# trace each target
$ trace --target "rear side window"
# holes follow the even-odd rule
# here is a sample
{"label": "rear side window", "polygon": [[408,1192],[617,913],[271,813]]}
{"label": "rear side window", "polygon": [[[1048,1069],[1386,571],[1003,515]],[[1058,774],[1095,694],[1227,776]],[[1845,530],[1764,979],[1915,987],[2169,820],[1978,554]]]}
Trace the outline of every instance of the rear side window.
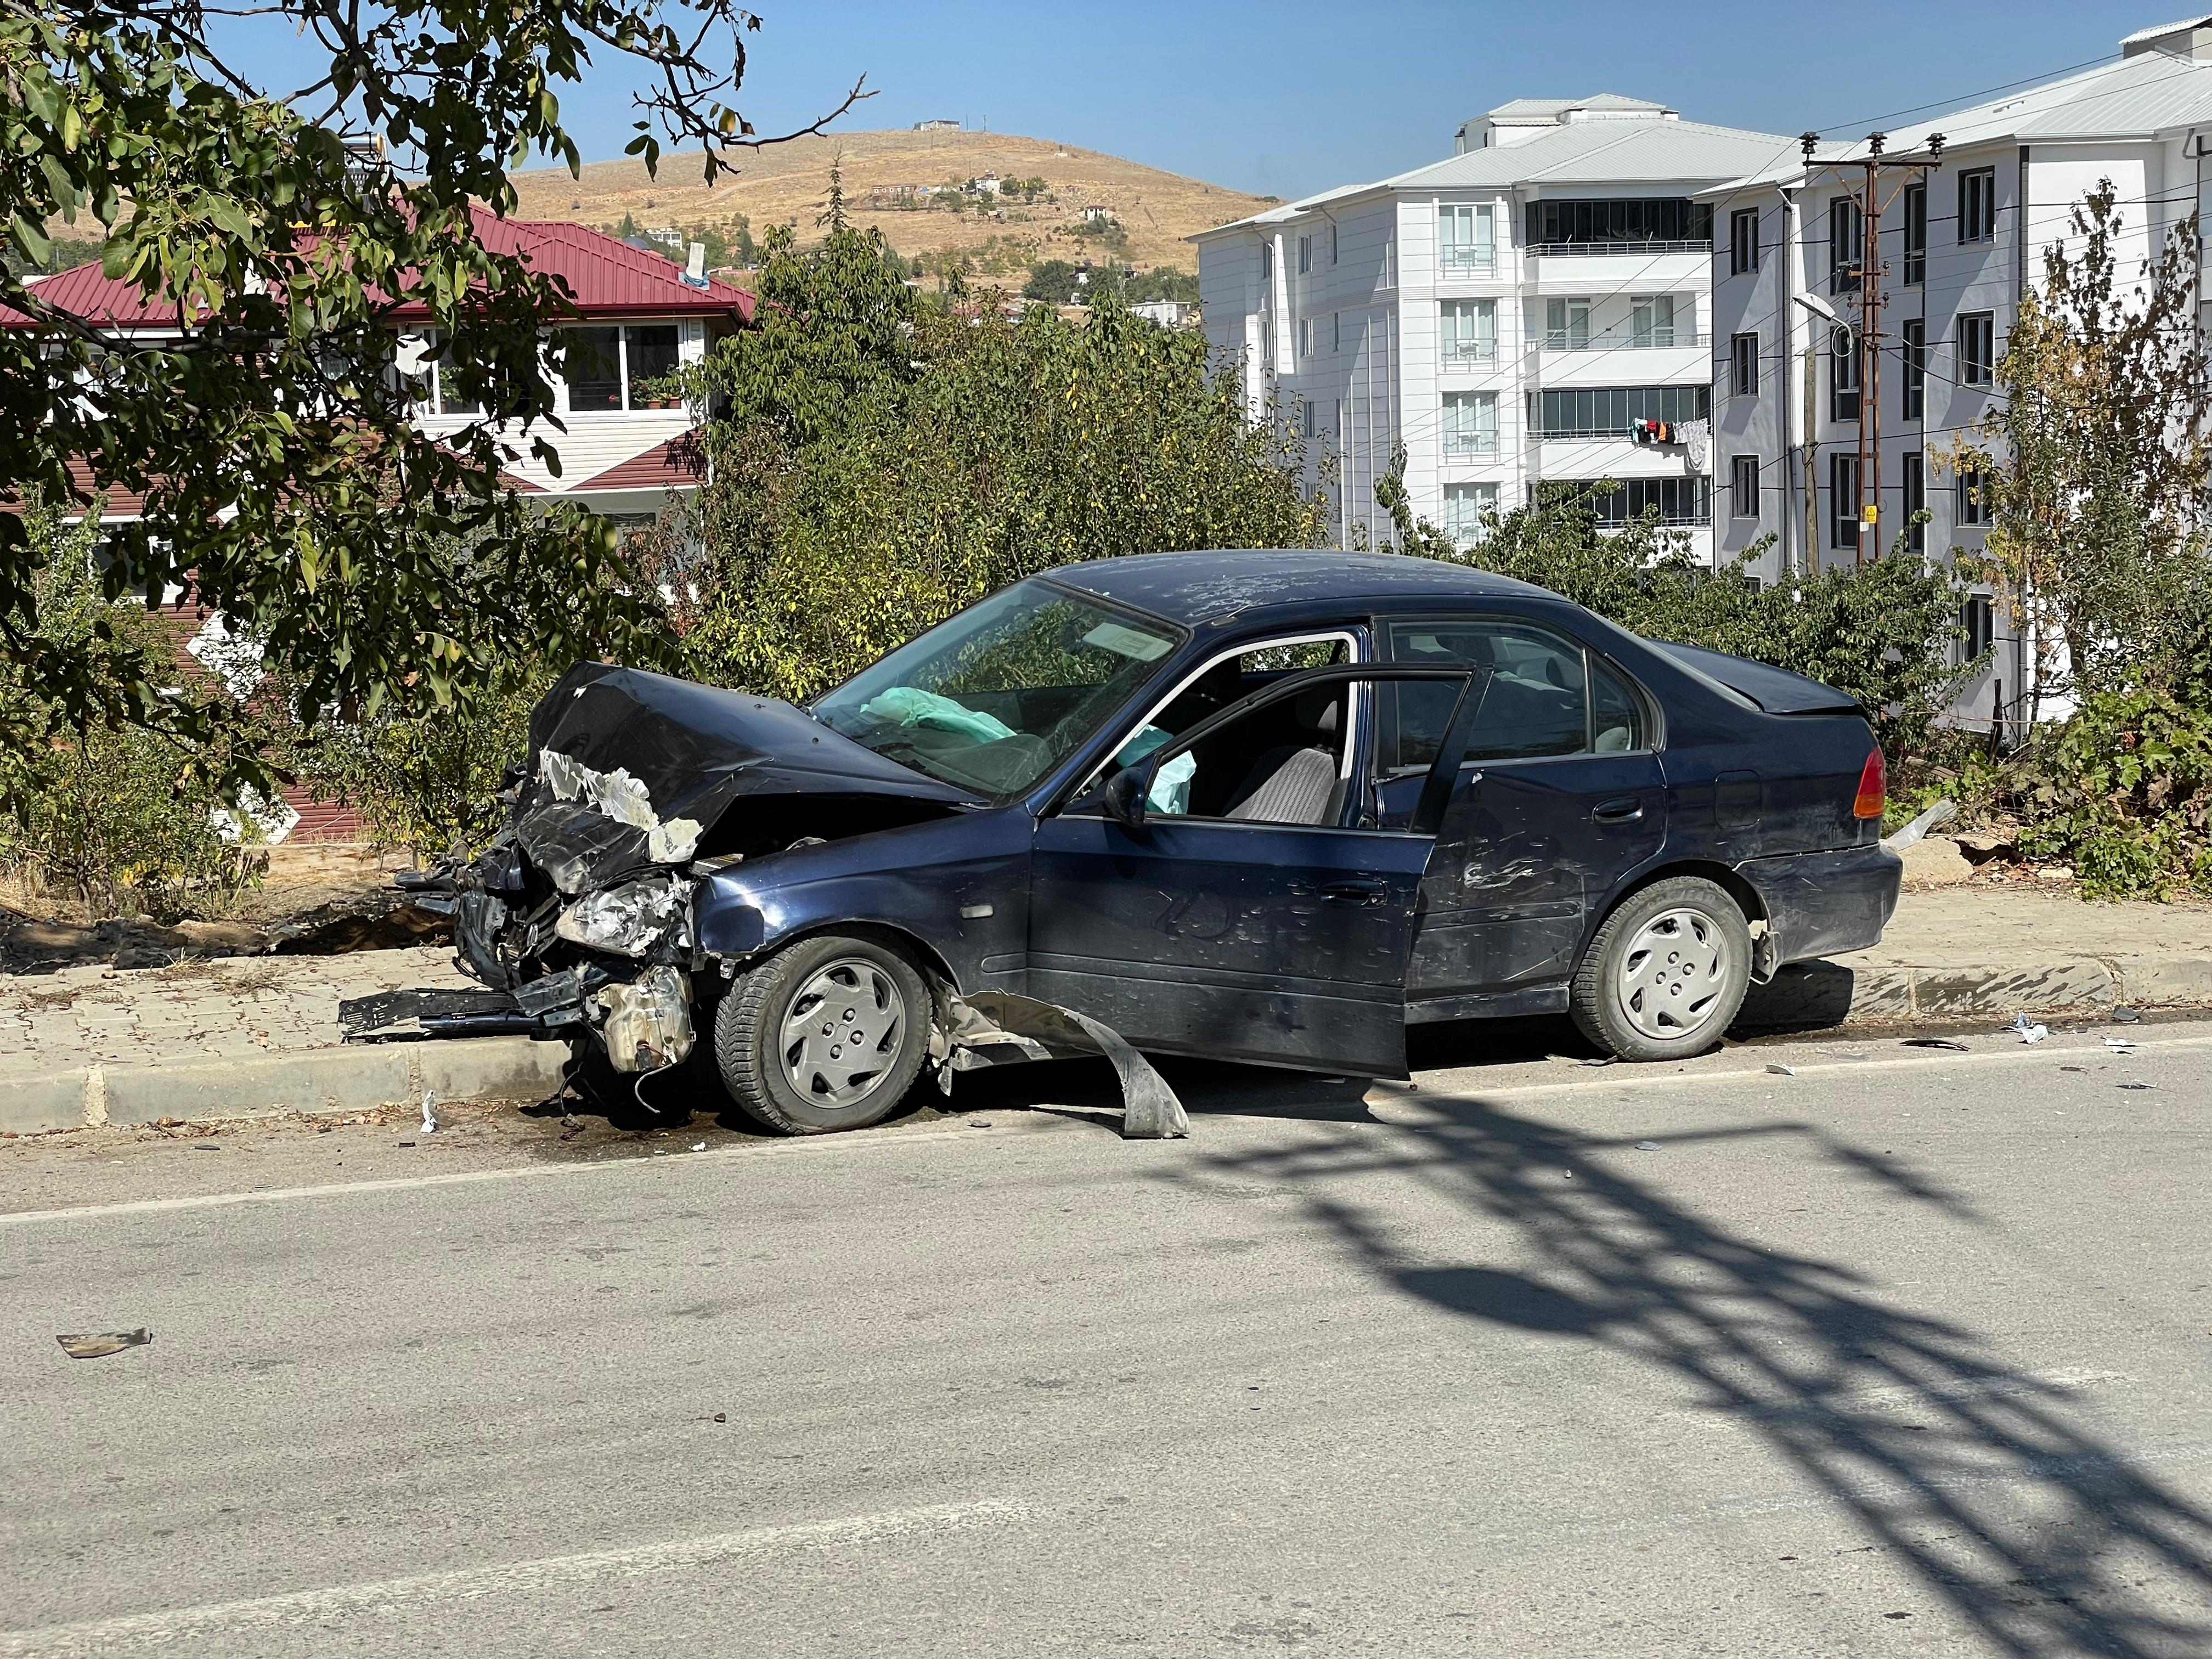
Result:
{"label": "rear side window", "polygon": [[[1618,673],[1576,640],[1511,617],[1392,623],[1389,631],[1393,661],[1474,666],[1492,670],[1464,757],[1468,761],[1500,761],[1634,750],[1648,745],[1647,723],[1640,698]],[[1390,689],[1395,702],[1395,770],[1425,769],[1433,762],[1459,688],[1454,685],[1415,684]]]}

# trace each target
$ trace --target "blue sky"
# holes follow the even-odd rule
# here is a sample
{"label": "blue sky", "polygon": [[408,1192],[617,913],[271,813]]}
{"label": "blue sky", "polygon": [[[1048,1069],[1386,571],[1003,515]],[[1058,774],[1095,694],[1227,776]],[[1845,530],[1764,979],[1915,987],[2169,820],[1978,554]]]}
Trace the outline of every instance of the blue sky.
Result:
{"label": "blue sky", "polygon": [[[763,16],[742,106],[763,133],[803,124],[831,106],[862,71],[879,93],[840,124],[853,131],[943,116],[1094,149],[1246,191],[1290,197],[1387,175],[1448,154],[1459,122],[1509,98],[1615,92],[1670,101],[1687,118],[1792,134],[1813,126],[1833,137],[1862,135],[1875,118],[1936,100],[1955,102],[2007,82],[2039,78],[2115,52],[2120,35],[2168,19],[2168,13],[2047,0],[1865,1],[1850,9],[1711,0],[1697,5],[1585,3],[1234,3],[1137,0],[1083,8],[915,0],[751,0]],[[605,71],[562,100],[586,160],[617,156],[630,135],[625,77]]]}

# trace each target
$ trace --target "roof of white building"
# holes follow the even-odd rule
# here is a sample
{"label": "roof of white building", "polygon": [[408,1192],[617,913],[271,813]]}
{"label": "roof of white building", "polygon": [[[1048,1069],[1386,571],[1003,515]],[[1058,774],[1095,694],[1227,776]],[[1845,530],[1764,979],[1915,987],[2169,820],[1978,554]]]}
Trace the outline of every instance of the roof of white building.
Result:
{"label": "roof of white building", "polygon": [[2192,16],[2168,23],[2137,31],[2124,38],[2120,44],[2124,52],[2148,46],[2152,42],[2179,33],[2212,25],[2212,16]]}
{"label": "roof of white building", "polygon": [[[1223,232],[1283,222],[1349,198],[1383,190],[1480,189],[1526,185],[1712,184],[1797,155],[1796,138],[1674,119],[1663,106],[1649,105],[1655,118],[1565,124],[1513,144],[1472,150],[1376,183],[1335,187],[1200,234],[1193,241]],[[1588,107],[1591,100],[1557,100],[1554,112]],[[1532,106],[1548,100],[1516,100]]]}
{"label": "roof of white building", "polygon": [[[1892,157],[1926,155],[1931,135],[1941,133],[1948,150],[1990,143],[2057,143],[2140,138],[2212,123],[2212,60],[2160,52],[2142,50],[2074,75],[1915,123],[1911,127],[1886,135],[1884,153]],[[1718,195],[1751,185],[1786,183],[1804,175],[1806,166],[1794,147],[1790,157],[1700,194]],[[1820,144],[1814,152],[1814,166],[1862,161],[1867,153],[1865,140]],[[2130,41],[2150,40],[2197,26],[2187,21],[2129,36]]]}
{"label": "roof of white building", "polygon": [[1609,113],[1628,112],[1668,113],[1670,106],[1607,92],[1582,98],[1565,99],[1515,99],[1492,109],[1475,119],[1556,118],[1569,111],[1586,111]]}

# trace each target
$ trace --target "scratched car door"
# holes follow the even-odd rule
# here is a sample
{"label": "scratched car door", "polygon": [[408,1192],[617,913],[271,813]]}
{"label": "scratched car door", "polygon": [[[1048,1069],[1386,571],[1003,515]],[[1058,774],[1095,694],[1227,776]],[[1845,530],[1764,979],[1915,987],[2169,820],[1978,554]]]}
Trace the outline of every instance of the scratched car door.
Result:
{"label": "scratched car door", "polygon": [[[1490,673],[1440,829],[1437,856],[1422,886],[1420,922],[1408,970],[1409,1000],[1479,996],[1492,1012],[1532,1012],[1559,1006],[1589,927],[1624,878],[1660,851],[1665,832],[1665,784],[1650,741],[1654,723],[1644,696],[1618,669],[1567,634],[1515,616],[1392,621],[1384,630],[1391,659],[1401,663],[1460,662]],[[1407,684],[1386,696],[1382,724],[1387,761],[1380,820],[1393,823],[1434,757],[1443,713],[1433,688]]]}
{"label": "scratched car door", "polygon": [[[1361,1075],[1404,1076],[1405,976],[1416,903],[1450,777],[1440,766],[1426,818],[1415,806],[1398,825],[1358,827],[1371,758],[1366,698],[1349,694],[1392,675],[1389,669],[1330,668],[1297,678],[1316,686],[1263,690],[1201,727],[1186,810],[1151,812],[1133,829],[1087,798],[1040,822],[1033,845],[1030,991],[1105,1020],[1143,1048],[1231,1060],[1344,1070]],[[1323,687],[1333,688],[1338,737],[1311,727],[1306,757],[1261,765],[1262,789],[1322,750],[1333,778],[1322,801],[1297,823],[1238,817],[1262,795],[1242,795],[1242,782],[1209,793],[1209,776],[1242,773],[1255,755],[1271,756],[1263,715]]]}

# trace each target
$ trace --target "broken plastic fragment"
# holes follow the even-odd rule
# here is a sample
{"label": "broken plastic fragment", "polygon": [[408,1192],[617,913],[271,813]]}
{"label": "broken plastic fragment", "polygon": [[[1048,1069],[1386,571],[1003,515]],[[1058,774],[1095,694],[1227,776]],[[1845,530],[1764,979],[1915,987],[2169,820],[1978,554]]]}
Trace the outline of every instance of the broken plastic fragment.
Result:
{"label": "broken plastic fragment", "polygon": [[1918,1037],[1903,1040],[1903,1046],[1960,1052],[1968,1052],[1968,1045],[1953,1039],[1936,1037]]}
{"label": "broken plastic fragment", "polygon": [[2124,1005],[2116,1005],[2112,1011],[2112,1018],[2114,1024],[2130,1024],[2141,1022],[2142,1016],[2137,1010]]}
{"label": "broken plastic fragment", "polygon": [[1768,1063],[1765,1067],[1765,1071],[1770,1073],[1788,1076],[1796,1076],[1796,1067],[1782,1063]]}
{"label": "broken plastic fragment", "polygon": [[672,876],[655,876],[587,895],[562,912],[554,928],[558,937],[588,948],[638,957],[645,956],[685,915],[691,892],[690,884]]}
{"label": "broken plastic fragment", "polygon": [[2102,1039],[2103,1044],[2109,1049],[2122,1053],[2132,1052],[2136,1045],[2130,1039],[2107,1036]]}
{"label": "broken plastic fragment", "polygon": [[1892,852],[1898,852],[1921,841],[1929,830],[1948,822],[1956,817],[1958,808],[1953,800],[1946,799],[1936,803],[1881,842],[1882,846]]}
{"label": "broken plastic fragment", "polygon": [[435,1133],[440,1127],[435,1112],[435,1095],[434,1091],[426,1091],[422,1100],[422,1132],[427,1133]]}
{"label": "broken plastic fragment", "polygon": [[1655,1141],[1647,1140],[1637,1143],[1636,1150],[1647,1152],[1662,1150],[1661,1144]]}
{"label": "broken plastic fragment", "polygon": [[2024,1043],[2032,1044],[2044,1040],[2049,1034],[2047,1026],[2032,1021],[2025,1012],[2017,1015],[2011,1029],[2019,1034]]}
{"label": "broken plastic fragment", "polygon": [[[1052,1058],[1055,1054],[1101,1054],[1114,1066],[1124,1100],[1123,1138],[1176,1138],[1188,1134],[1188,1119],[1180,1100],[1152,1065],[1113,1029],[1075,1010],[1010,993],[981,991],[967,1000],[953,994],[947,999],[952,1066],[963,1070],[963,1060],[980,1048],[1012,1044],[1029,1058]],[[970,1064],[991,1063],[980,1056]]]}
{"label": "broken plastic fragment", "polygon": [[76,1360],[106,1356],[130,1347],[150,1343],[153,1335],[149,1328],[140,1328],[130,1332],[58,1335],[58,1341],[66,1354]]}
{"label": "broken plastic fragment", "polygon": [[658,1071],[678,1064],[689,1056],[695,1039],[688,976],[674,966],[659,966],[649,969],[633,982],[608,984],[597,993],[595,1000],[606,1014],[601,1035],[611,1062],[617,1071],[629,1073]]}

